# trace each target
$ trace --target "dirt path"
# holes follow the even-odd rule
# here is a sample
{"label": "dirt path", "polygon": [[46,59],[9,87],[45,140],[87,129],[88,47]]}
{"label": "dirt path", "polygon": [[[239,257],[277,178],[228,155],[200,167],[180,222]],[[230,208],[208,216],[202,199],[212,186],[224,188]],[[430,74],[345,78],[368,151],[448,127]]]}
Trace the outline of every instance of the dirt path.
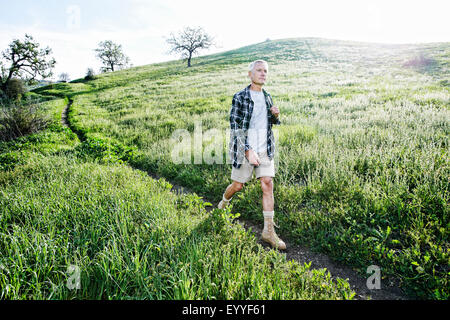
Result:
{"label": "dirt path", "polygon": [[[381,280],[381,289],[375,289],[371,290],[367,288],[367,279],[363,277],[351,268],[342,264],[335,262],[331,258],[324,254],[311,251],[308,247],[299,245],[292,245],[288,240],[283,237],[287,247],[287,249],[282,253],[286,255],[286,260],[294,260],[302,264],[311,262],[311,268],[316,269],[326,268],[334,279],[339,278],[346,279],[349,283],[352,289],[356,294],[355,299],[364,300],[370,299],[373,300],[407,300],[409,299],[396,284],[384,279]],[[236,220],[245,228],[248,229],[255,235],[257,242],[267,250],[273,250],[268,244],[261,240],[260,235],[262,231],[262,226],[241,218]],[[172,193],[181,194],[192,193],[188,188],[172,183],[169,179],[164,178],[172,184]],[[157,180],[163,177],[156,174],[147,172],[149,176]],[[216,206],[218,202],[210,199],[203,198],[203,202],[209,202]],[[208,211],[212,211],[213,207],[206,207]]]}
{"label": "dirt path", "polygon": [[61,119],[61,124],[66,127],[69,127],[69,125],[67,121],[67,117],[68,111],[71,105],[71,100],[69,100],[69,102],[65,107],[62,112]]}
{"label": "dirt path", "polygon": [[[336,262],[324,254],[311,251],[308,247],[299,245],[293,245],[286,239],[280,235],[286,243],[287,249],[281,254],[285,254],[287,260],[294,260],[302,264],[311,262],[311,268],[316,269],[326,268],[334,279],[339,278],[346,279],[349,283],[352,290],[356,292],[355,299],[364,300],[370,299],[375,300],[407,300],[409,299],[396,284],[385,279],[381,279],[381,289],[368,289],[366,283],[367,279],[363,277],[351,268]],[[263,246],[266,250],[272,250],[269,245],[260,239],[260,235],[262,231],[262,226],[256,224],[241,218],[236,221],[246,229],[250,229],[255,236],[259,244]],[[180,185],[175,184],[166,178],[164,178],[172,184],[172,193],[181,194],[192,193],[190,190]],[[65,126],[71,129],[67,119],[67,114],[72,104],[72,100],[71,99],[61,114],[61,123]],[[158,180],[162,177],[152,172],[146,172],[151,177]],[[215,200],[203,198],[203,201],[212,203],[214,206],[218,206]],[[209,206],[205,208],[210,211],[214,208]],[[81,137],[78,136],[81,142]]]}
{"label": "dirt path", "polygon": [[[69,123],[67,118],[69,110],[74,100],[70,99],[69,98],[68,103],[63,110],[61,116],[61,124],[66,127],[67,127],[73,131],[70,127]],[[80,137],[78,135],[79,140],[81,141]]]}

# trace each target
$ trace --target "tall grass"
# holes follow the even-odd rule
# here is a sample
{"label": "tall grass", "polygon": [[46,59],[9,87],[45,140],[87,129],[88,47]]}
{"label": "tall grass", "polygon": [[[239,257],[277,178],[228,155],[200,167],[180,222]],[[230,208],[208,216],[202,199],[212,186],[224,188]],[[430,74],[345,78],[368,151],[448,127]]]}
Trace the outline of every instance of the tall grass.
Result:
{"label": "tall grass", "polygon": [[[201,122],[204,129],[217,128],[224,132],[228,125],[228,114],[233,94],[246,86],[246,66],[254,58],[269,60],[269,82],[266,87],[281,111],[282,125],[278,127],[278,172],[275,182],[276,215],[281,227],[281,233],[300,243],[305,243],[365,272],[368,265],[381,265],[384,275],[398,278],[409,293],[418,297],[444,299],[448,297],[448,248],[449,104],[450,93],[445,81],[448,76],[448,43],[429,45],[376,45],[316,39],[287,39],[278,41],[270,41],[228,52],[194,59],[192,68],[186,69],[181,61],[134,68],[99,76],[97,80],[86,83],[69,84],[55,93],[71,96],[75,101],[69,118],[74,127],[94,138],[108,138],[138,150],[137,156],[129,160],[134,166],[153,171],[190,187],[199,194],[218,201],[229,182],[230,167],[226,165],[174,165],[170,156],[175,143],[171,138],[175,129],[186,129],[193,134],[196,123]],[[245,217],[261,221],[260,191],[257,183],[251,182],[234,201],[234,209]],[[424,53],[434,61],[433,68],[419,69],[403,64],[419,53]]]}
{"label": "tall grass", "polygon": [[[59,115],[67,102],[64,98],[46,102],[48,112],[54,120],[51,126],[44,131],[9,142],[0,143],[0,156],[2,160],[0,175],[0,299],[352,299],[354,294],[348,283],[341,279],[333,280],[326,270],[311,270],[309,265],[301,266],[277,252],[267,251],[257,244],[255,238],[240,225],[232,223],[235,215],[223,210],[206,211],[204,202],[197,195],[177,195],[171,192],[171,185],[163,179],[155,180],[140,170],[133,170],[119,158],[117,145],[110,146],[108,141],[88,138],[82,144],[73,132],[61,126]],[[4,165],[3,159],[9,159],[8,166]],[[5,156],[12,153],[14,157]]]}

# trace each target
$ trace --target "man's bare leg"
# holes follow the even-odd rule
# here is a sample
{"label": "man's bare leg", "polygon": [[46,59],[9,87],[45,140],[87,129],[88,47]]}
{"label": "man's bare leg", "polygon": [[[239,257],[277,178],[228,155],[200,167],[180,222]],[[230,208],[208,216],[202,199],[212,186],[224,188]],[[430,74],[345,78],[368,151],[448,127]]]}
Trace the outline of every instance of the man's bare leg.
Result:
{"label": "man's bare leg", "polygon": [[275,224],[273,219],[274,217],[274,205],[273,186],[273,182],[271,177],[261,177],[260,180],[263,196],[262,202],[263,208],[264,224],[264,228],[261,236],[263,240],[271,244],[275,248],[282,250],[286,250],[286,245],[277,235],[274,229]]}
{"label": "man's bare leg", "polygon": [[232,181],[234,182],[228,186],[224,194],[224,195],[227,200],[231,199],[234,194],[242,190],[244,184],[236,181]]}
{"label": "man's bare leg", "polygon": [[262,190],[263,194],[262,199],[263,211],[274,211],[274,207],[273,186],[273,182],[271,177],[261,177],[260,180]]}
{"label": "man's bare leg", "polygon": [[229,202],[235,193],[241,191],[242,189],[244,184],[236,181],[233,181],[233,183],[229,185],[226,189],[224,195],[223,193],[223,198],[220,202],[218,206],[219,209],[224,209],[227,205],[228,207]]}

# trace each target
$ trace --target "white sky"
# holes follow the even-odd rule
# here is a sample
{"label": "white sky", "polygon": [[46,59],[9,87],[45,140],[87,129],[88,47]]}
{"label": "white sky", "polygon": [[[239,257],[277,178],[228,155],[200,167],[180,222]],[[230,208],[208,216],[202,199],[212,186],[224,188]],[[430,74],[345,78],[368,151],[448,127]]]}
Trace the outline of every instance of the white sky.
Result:
{"label": "white sky", "polygon": [[273,40],[294,37],[318,37],[334,39],[389,43],[450,42],[450,0],[429,0],[425,1],[409,0],[340,0],[278,1],[212,0],[126,0],[18,0],[14,2],[7,0],[0,0],[0,7],[10,7],[0,13],[0,50],[3,51],[12,40],[18,38],[23,39],[25,33],[29,33],[43,46],[50,46],[56,59],[55,78],[62,72],[68,72],[72,80],[84,76],[88,67],[98,70],[100,65],[93,51],[101,40],[111,40],[122,45],[134,66],[177,59],[177,56],[167,54],[168,48],[165,38],[187,26],[201,26],[214,37],[220,46],[200,53],[205,54],[224,51],[264,41],[268,38]]}

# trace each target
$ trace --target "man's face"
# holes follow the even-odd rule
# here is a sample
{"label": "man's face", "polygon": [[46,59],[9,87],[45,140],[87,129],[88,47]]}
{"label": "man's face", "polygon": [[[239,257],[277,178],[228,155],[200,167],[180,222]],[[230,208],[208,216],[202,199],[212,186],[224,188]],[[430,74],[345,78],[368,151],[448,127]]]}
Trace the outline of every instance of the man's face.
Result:
{"label": "man's face", "polygon": [[249,71],[249,76],[252,82],[258,85],[264,85],[267,77],[268,69],[266,64],[264,63],[256,63],[252,71]]}

